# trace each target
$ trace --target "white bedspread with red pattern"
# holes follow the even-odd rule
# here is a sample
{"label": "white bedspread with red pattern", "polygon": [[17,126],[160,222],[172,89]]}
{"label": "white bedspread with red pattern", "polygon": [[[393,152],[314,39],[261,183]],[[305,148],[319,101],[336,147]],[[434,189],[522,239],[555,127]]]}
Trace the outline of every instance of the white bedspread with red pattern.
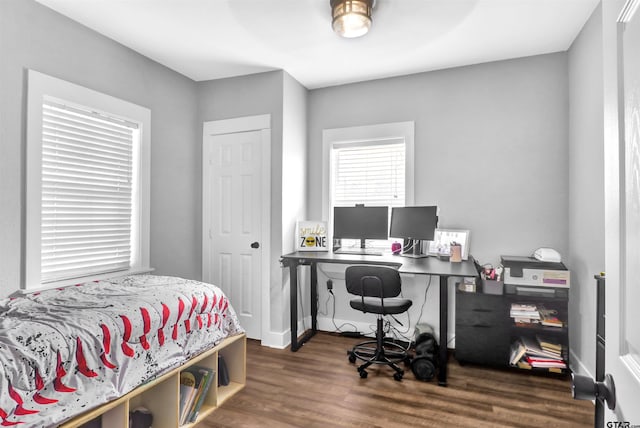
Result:
{"label": "white bedspread with red pattern", "polygon": [[220,342],[223,338],[243,332],[234,310],[222,290],[213,285],[181,278],[147,275],[136,275],[105,281],[97,281],[0,300],[0,426],[49,427],[124,394]]}

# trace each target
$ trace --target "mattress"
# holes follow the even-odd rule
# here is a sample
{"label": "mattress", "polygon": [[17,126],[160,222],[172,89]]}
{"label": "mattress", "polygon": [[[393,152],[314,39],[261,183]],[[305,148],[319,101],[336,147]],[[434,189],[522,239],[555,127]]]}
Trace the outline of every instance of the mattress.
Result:
{"label": "mattress", "polygon": [[54,426],[78,414],[118,397],[180,365],[192,357],[216,345],[223,339],[243,332],[232,305],[219,287],[210,284],[174,277],[147,275],[134,275],[106,281],[97,281],[0,300],[0,426],[41,427]]}

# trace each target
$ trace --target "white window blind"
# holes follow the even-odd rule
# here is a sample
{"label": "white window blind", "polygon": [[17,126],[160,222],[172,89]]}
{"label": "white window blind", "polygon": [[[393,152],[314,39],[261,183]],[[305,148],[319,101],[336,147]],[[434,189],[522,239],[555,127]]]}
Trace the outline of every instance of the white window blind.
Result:
{"label": "white window blind", "polygon": [[[333,145],[332,156],[333,161],[332,170],[332,212],[334,206],[354,206],[359,203],[368,206],[405,206],[405,186],[406,166],[405,162],[406,150],[404,139],[392,139],[380,141],[367,141],[355,143],[337,143]],[[390,241],[378,240],[367,240],[366,246],[373,248],[388,248]],[[360,241],[350,239],[343,239],[341,243],[342,247],[359,247]]]}
{"label": "white window blind", "polygon": [[42,157],[41,256],[41,283],[130,269],[132,256],[132,236],[134,201],[134,155],[139,136],[138,125],[120,119],[51,100],[45,99],[43,104]]}
{"label": "white window blind", "polygon": [[362,202],[367,206],[405,206],[405,145],[403,139],[395,139],[382,142],[367,142],[355,144],[334,145],[333,154],[334,163],[333,168],[333,181],[332,186],[333,206],[353,206]]}

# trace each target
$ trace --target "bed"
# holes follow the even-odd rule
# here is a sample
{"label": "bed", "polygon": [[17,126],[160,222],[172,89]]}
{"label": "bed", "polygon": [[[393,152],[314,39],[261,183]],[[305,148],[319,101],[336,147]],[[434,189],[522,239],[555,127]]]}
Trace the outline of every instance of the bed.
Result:
{"label": "bed", "polygon": [[134,275],[106,281],[97,281],[0,300],[0,426],[41,427],[54,426],[82,412],[121,396],[214,346],[226,337],[243,333],[234,310],[225,294],[215,285],[174,277],[147,275]]}

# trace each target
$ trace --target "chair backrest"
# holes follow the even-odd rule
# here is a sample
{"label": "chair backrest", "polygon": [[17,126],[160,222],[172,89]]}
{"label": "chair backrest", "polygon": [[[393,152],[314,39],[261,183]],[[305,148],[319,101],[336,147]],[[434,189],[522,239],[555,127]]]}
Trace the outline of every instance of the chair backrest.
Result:
{"label": "chair backrest", "polygon": [[347,291],[351,294],[362,296],[386,298],[399,296],[401,289],[401,280],[399,272],[395,269],[387,266],[355,265],[347,267],[345,271],[345,278]]}

